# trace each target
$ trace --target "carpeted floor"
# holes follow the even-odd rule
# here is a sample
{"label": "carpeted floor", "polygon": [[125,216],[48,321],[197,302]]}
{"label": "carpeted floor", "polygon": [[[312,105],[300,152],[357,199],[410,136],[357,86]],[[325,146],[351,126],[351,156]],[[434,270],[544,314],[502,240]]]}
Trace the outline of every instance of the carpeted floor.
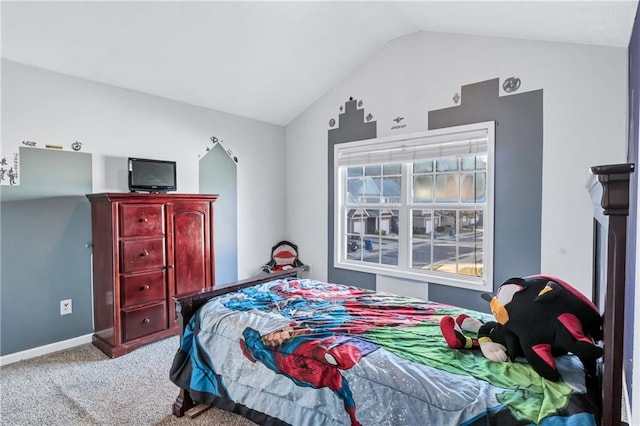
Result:
{"label": "carpeted floor", "polygon": [[195,419],[177,418],[171,414],[171,406],[178,394],[178,389],[168,378],[172,359],[178,347],[178,337],[173,337],[146,346],[119,358],[110,359],[91,344],[84,345],[52,354],[19,362],[0,368],[0,424],[28,426],[34,425],[196,425],[244,426],[255,424],[239,416],[216,409],[210,409]]}

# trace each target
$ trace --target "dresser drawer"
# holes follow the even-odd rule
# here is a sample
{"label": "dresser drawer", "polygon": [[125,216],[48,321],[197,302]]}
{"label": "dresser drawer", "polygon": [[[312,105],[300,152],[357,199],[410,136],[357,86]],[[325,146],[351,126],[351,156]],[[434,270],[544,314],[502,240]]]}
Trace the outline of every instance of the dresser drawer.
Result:
{"label": "dresser drawer", "polygon": [[123,340],[126,341],[131,340],[166,329],[167,325],[166,307],[165,303],[161,303],[149,307],[122,312]]}
{"label": "dresser drawer", "polygon": [[120,214],[120,233],[121,237],[143,236],[164,235],[164,222],[165,224],[163,209],[163,205],[129,204],[119,204]]}
{"label": "dresser drawer", "polygon": [[146,270],[151,269],[165,267],[165,239],[161,237],[159,238],[150,238],[122,241],[120,242],[121,256],[121,272],[126,273]]}
{"label": "dresser drawer", "polygon": [[138,275],[121,275],[121,306],[125,308],[142,304],[166,299],[165,270]]}

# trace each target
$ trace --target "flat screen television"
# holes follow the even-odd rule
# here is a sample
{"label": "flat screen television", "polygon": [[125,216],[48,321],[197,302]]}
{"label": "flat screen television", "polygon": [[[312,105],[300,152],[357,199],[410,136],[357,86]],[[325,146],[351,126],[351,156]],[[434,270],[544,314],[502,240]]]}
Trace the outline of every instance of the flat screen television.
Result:
{"label": "flat screen television", "polygon": [[170,161],[158,160],[152,159],[128,158],[128,187],[131,192],[140,192],[163,193],[170,191],[174,191],[177,189],[176,180],[176,161]]}

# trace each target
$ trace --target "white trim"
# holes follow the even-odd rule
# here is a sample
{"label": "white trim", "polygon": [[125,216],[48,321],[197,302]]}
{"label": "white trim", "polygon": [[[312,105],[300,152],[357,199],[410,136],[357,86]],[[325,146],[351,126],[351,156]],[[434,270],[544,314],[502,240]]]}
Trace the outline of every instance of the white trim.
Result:
{"label": "white trim", "polygon": [[89,343],[91,344],[93,333],[61,341],[38,347],[2,356],[0,356],[0,366],[5,366],[20,361],[33,358],[62,350],[67,349]]}
{"label": "white trim", "polygon": [[623,367],[622,393],[622,414],[621,412],[622,421],[628,424],[638,424],[630,422],[631,414],[630,416],[631,411],[631,407],[630,402],[628,396],[629,394],[626,382],[626,376],[624,366]]}

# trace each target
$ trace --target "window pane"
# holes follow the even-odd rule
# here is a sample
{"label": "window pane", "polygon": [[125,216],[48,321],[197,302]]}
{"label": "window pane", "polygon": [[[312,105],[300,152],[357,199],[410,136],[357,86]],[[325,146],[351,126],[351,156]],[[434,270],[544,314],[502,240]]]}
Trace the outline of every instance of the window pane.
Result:
{"label": "window pane", "polygon": [[382,171],[382,166],[380,165],[368,165],[364,167],[364,172],[365,176],[380,176]]}
{"label": "window pane", "polygon": [[475,245],[463,244],[461,243],[459,247],[459,252],[460,260],[457,273],[459,274],[477,277],[483,277],[483,258],[482,245]]}
{"label": "window pane", "polygon": [[398,241],[397,237],[390,237],[380,237],[381,260],[381,264],[398,266]]}
{"label": "window pane", "polygon": [[430,240],[433,229],[432,217],[431,210],[414,209],[412,212],[412,238],[425,238]]}
{"label": "window pane", "polygon": [[455,210],[434,210],[433,216],[434,220],[433,266],[433,270],[442,272],[455,273],[457,261],[456,256],[456,231],[457,227]]}
{"label": "window pane", "polygon": [[363,186],[364,190],[364,202],[367,203],[376,203],[376,204],[381,202],[381,178],[379,177],[373,178],[369,177],[365,177]]}
{"label": "window pane", "polygon": [[455,241],[434,241],[433,248],[433,260],[432,269],[435,271],[449,273],[456,273],[456,245]]}
{"label": "window pane", "polygon": [[459,262],[458,273],[460,274],[478,277],[482,277],[483,271],[483,245],[484,241],[483,224],[483,211],[471,210],[461,210],[459,213],[460,220],[459,247]]}
{"label": "window pane", "polygon": [[363,167],[361,166],[356,166],[352,167],[349,167],[347,170],[347,176],[350,177],[355,177],[362,176],[363,174]]}
{"label": "window pane", "polygon": [[412,212],[412,232],[411,236],[412,240],[411,251],[411,267],[418,269],[431,270],[431,237],[433,229],[432,217],[431,210],[414,209]]}
{"label": "window pane", "polygon": [[451,158],[447,159],[442,159],[436,160],[436,171],[438,172],[449,171],[453,171],[458,170],[458,159],[456,158]]}
{"label": "window pane", "polygon": [[482,203],[486,201],[486,172],[477,172],[475,173],[466,173],[461,175],[461,202]]}
{"label": "window pane", "polygon": [[366,210],[362,209],[348,209],[347,212],[347,232],[349,233],[360,234],[365,232],[367,220],[368,216]]}
{"label": "window pane", "polygon": [[358,261],[362,260],[362,240],[361,235],[353,234],[348,234],[346,241],[345,251],[348,260],[358,260]]}
{"label": "window pane", "polygon": [[470,157],[465,157],[461,158],[461,169],[466,171],[467,170],[475,170],[476,168],[476,159],[475,155]]}
{"label": "window pane", "polygon": [[455,174],[437,174],[436,177],[436,202],[459,202],[459,175]]}
{"label": "window pane", "polygon": [[482,155],[480,156],[476,156],[476,169],[479,170],[486,170],[487,168],[487,155]]}
{"label": "window pane", "polygon": [[396,209],[381,209],[376,234],[383,236],[388,236],[392,235],[396,237],[398,233],[399,211]]}
{"label": "window pane", "polygon": [[475,175],[475,203],[486,203],[486,172],[477,172]]}
{"label": "window pane", "polygon": [[358,203],[362,202],[361,198],[362,186],[362,178],[348,178],[347,181],[347,200],[346,198],[347,203]]}
{"label": "window pane", "polygon": [[431,161],[419,162],[413,163],[413,173],[418,173],[433,172],[433,160],[429,160]]}
{"label": "window pane", "polygon": [[383,174],[386,175],[400,175],[401,173],[401,164],[397,163],[398,164],[387,164],[383,165]]}
{"label": "window pane", "polygon": [[431,242],[427,240],[417,239],[412,241],[412,260],[411,267],[417,269],[428,270],[432,270],[431,258],[431,254],[432,250]]}
{"label": "window pane", "polygon": [[476,202],[476,196],[475,173],[465,173],[461,175],[461,202]]}
{"label": "window pane", "polygon": [[364,235],[363,242],[363,248],[364,248],[362,261],[366,262],[380,264],[380,249],[379,236],[371,234],[367,234],[369,235]]}
{"label": "window pane", "polygon": [[418,175],[413,177],[413,190],[412,199],[414,203],[429,202],[433,201],[433,175]]}
{"label": "window pane", "polygon": [[384,177],[382,180],[383,185],[382,188],[383,202],[388,203],[401,203],[401,176],[394,176],[392,177]]}
{"label": "window pane", "polygon": [[454,240],[455,242],[457,225],[456,220],[456,210],[434,210],[433,214],[434,228],[434,240]]}

